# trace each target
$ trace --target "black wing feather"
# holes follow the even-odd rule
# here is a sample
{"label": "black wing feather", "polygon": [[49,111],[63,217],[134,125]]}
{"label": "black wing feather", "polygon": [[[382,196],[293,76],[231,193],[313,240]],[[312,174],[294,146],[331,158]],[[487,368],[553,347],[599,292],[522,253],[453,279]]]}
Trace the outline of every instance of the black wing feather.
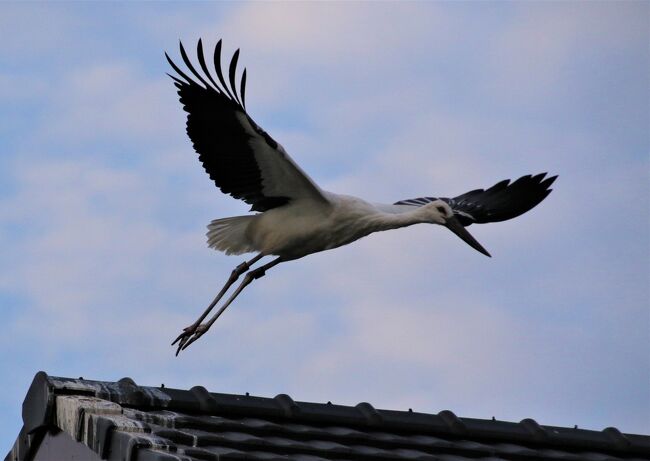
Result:
{"label": "black wing feather", "polygon": [[404,200],[394,203],[400,205],[406,205],[421,206],[432,201],[439,199],[448,203],[463,226],[468,226],[474,223],[486,223],[504,221],[517,217],[533,208],[546,198],[553,189],[549,189],[558,176],[546,177],[546,172],[533,176],[529,175],[523,176],[510,184],[510,180],[504,180],[487,189],[476,189],[453,198],[439,197],[426,197]]}
{"label": "black wing feather", "polygon": [[183,85],[185,85],[193,83],[192,79],[189,77],[179,68],[176,65],[171,59],[168,55],[169,54],[165,53],[165,56],[168,62],[177,73],[186,80],[185,82],[181,81],[173,76],[169,75],[171,74],[166,74],[171,77],[177,82]]}
{"label": "black wing feather", "polygon": [[237,92],[237,86],[235,81],[236,69],[237,64],[240,50],[238,48],[232,57],[229,69],[229,77],[230,85],[232,89],[235,100],[241,105]]}
{"label": "black wing feather", "polygon": [[215,69],[217,73],[218,78],[223,88],[231,100],[233,99],[232,95],[229,90],[222,73],[221,64],[221,56],[222,40],[220,39],[217,43],[215,47],[215,52],[214,50],[213,58]]}
{"label": "black wing feather", "polygon": [[197,54],[201,68],[214,87],[214,88],[218,90],[219,86],[215,81],[209,71],[207,67],[203,51],[202,42],[199,38],[197,45]]}
{"label": "black wing feather", "polygon": [[247,77],[246,68],[244,68],[242,75],[240,87],[241,99],[241,103],[242,107],[246,108],[245,101],[245,97],[246,79]]}
{"label": "black wing feather", "polygon": [[211,87],[195,69],[188,57],[183,46],[182,42],[179,42],[179,45],[182,58],[185,64],[195,77],[207,88]]}

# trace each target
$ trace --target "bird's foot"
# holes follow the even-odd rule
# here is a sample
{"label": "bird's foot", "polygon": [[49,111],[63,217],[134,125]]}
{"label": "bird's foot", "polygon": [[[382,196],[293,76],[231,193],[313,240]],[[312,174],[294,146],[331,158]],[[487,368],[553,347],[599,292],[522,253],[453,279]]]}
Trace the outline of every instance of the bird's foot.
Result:
{"label": "bird's foot", "polygon": [[181,350],[185,349],[191,344],[202,336],[210,328],[205,324],[193,324],[183,329],[183,332],[172,342],[172,346],[178,343],[178,347],[175,355],[178,356]]}

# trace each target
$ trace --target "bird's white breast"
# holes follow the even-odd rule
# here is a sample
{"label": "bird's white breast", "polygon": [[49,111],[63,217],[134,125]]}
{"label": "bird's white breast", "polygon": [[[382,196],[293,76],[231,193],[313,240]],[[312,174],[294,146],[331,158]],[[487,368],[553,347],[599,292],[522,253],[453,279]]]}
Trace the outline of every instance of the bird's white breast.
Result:
{"label": "bird's white breast", "polygon": [[345,245],[377,230],[374,217],[379,213],[371,204],[354,197],[330,194],[331,205],[323,205],[310,200],[296,201],[286,206],[275,208],[260,215],[248,228],[247,236],[262,253],[279,255],[289,259],[299,258],[305,255]]}

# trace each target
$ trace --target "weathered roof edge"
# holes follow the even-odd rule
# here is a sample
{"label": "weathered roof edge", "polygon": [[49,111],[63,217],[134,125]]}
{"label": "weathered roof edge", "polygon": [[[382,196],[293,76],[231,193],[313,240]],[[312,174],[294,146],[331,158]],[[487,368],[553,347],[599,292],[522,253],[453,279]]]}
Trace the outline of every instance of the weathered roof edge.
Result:
{"label": "weathered roof edge", "polygon": [[501,441],[579,449],[602,450],[613,454],[638,455],[647,456],[650,452],[650,435],[624,434],[612,426],[600,431],[539,425],[535,420],[528,418],[518,423],[457,417],[452,411],[444,410],[435,415],[410,411],[380,410],[365,402],[352,406],[303,402],[296,402],[284,393],[271,398],[208,392],[204,387],[196,386],[189,390],[139,386],[131,378],[124,378],[116,382],[110,382],[54,377],[42,371],[36,374],[24,400],[22,415],[24,425],[12,450],[5,459],[29,459],[37,449],[45,432],[55,425],[55,398],[64,395],[81,395],[105,400],[123,406],[147,410],[160,409],[201,414],[212,414],[266,418],[285,421],[299,421],[314,424],[332,424],[406,433],[411,432],[435,434],[461,438],[466,437],[488,441]]}

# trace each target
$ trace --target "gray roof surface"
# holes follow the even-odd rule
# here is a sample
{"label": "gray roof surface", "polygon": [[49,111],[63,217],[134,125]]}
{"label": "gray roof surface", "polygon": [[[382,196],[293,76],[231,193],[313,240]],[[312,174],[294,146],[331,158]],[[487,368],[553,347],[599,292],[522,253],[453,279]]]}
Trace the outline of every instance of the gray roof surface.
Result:
{"label": "gray roof surface", "polygon": [[435,414],[374,409],[368,402],[350,406],[292,401],[285,393],[272,398],[215,393],[198,386],[188,390],[139,386],[127,377],[115,383],[52,377],[40,371],[35,377],[23,404],[23,429],[6,461],[27,460],[34,456],[45,434],[56,428],[92,450],[102,459],[131,461],[204,460],[409,460],[428,461],[567,460],[603,461],[610,460],[650,460],[650,436],[625,434],[612,427],[597,431],[540,425],[532,419],[525,419],[518,423],[457,417],[448,409]]}

